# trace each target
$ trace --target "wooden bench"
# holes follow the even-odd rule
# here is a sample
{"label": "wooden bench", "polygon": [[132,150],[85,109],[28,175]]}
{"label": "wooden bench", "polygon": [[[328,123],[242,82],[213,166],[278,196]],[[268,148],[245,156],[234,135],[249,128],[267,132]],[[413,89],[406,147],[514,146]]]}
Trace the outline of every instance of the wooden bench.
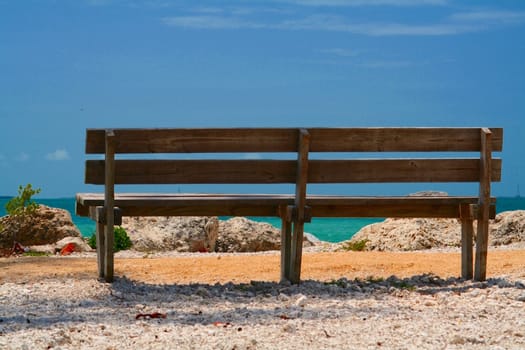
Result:
{"label": "wooden bench", "polygon": [[[106,186],[103,194],[81,193],[76,196],[76,215],[88,216],[96,221],[97,252],[99,276],[112,282],[114,273],[113,236],[114,225],[120,224],[122,216],[274,216],[282,218],[281,279],[297,283],[300,279],[304,223],[315,217],[404,217],[457,218],[461,221],[462,239],[461,274],[463,278],[486,279],[486,267],[489,219],[495,216],[495,199],[491,197],[491,182],[501,180],[501,160],[492,157],[492,151],[502,151],[503,130],[499,128],[314,128],[305,129],[284,128],[225,128],[221,129],[87,129],[86,153],[103,155],[104,159],[86,160],[85,183]],[[314,195],[307,192],[307,184],[388,183],[436,183],[479,183],[479,193],[462,196],[384,196]],[[255,194],[115,193],[115,185],[140,184],[284,184],[294,184],[289,194]],[[478,219],[475,260],[475,270],[473,275],[473,222]],[[362,158],[363,153],[379,153],[380,158]],[[247,159],[246,153],[257,153],[256,159]],[[127,155],[122,159],[115,159],[118,154]],[[139,154],[133,160],[129,154]],[[199,158],[194,154],[208,154]],[[174,155],[184,153],[184,158]],[[217,154],[212,160],[209,154]]]}

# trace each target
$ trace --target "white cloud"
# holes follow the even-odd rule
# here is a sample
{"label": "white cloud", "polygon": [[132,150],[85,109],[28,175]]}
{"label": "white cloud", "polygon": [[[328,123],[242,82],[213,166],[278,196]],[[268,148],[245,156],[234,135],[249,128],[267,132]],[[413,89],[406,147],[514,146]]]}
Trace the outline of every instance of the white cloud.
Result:
{"label": "white cloud", "polygon": [[292,30],[308,30],[331,31],[344,32],[372,36],[437,36],[459,34],[478,30],[478,26],[460,24],[456,23],[452,24],[440,24],[418,25],[395,23],[354,23],[346,21],[344,17],[332,15],[314,15],[298,20],[289,20],[280,24],[278,28]]}
{"label": "white cloud", "polygon": [[210,16],[206,15],[204,16],[181,16],[164,18],[163,21],[166,25],[191,29],[257,29],[268,28],[267,25],[243,20],[235,17],[217,16]]}
{"label": "white cloud", "polygon": [[16,154],[15,160],[19,162],[24,162],[28,161],[30,157],[27,153],[23,152],[20,152],[17,156]]}
{"label": "white cloud", "polygon": [[410,61],[404,60],[405,61],[402,60],[398,61],[371,61],[365,62],[358,64],[357,65],[368,68],[403,68],[412,67],[417,65],[421,65],[421,63],[418,63]]}
{"label": "white cloud", "polygon": [[474,12],[457,13],[450,16],[450,19],[457,21],[466,22],[477,22],[495,24],[505,24],[520,23],[525,21],[525,12],[501,11],[472,11]]}
{"label": "white cloud", "polygon": [[462,34],[481,30],[480,26],[459,24],[441,24],[419,25],[411,25],[396,23],[378,23],[374,24],[366,24],[354,26],[347,30],[358,34],[362,34],[372,36],[440,36]]}
{"label": "white cloud", "polygon": [[[496,26],[517,24],[525,22],[525,12],[503,11],[476,11],[452,14],[437,20],[433,23],[411,23],[391,21],[354,20],[347,16],[333,13],[315,14],[298,17],[297,11],[293,12],[266,8],[246,7],[240,8],[198,7],[193,9],[185,15],[162,18],[163,23],[170,26],[188,29],[213,30],[265,29],[272,30],[305,31],[326,31],[339,32],[369,36],[445,36],[484,31]],[[354,6],[377,5],[406,6],[429,5],[445,5],[447,1],[439,0],[274,0],[278,2],[307,6]],[[269,12],[271,10],[280,16],[251,16],[261,11]],[[333,51],[332,54],[349,57],[355,54],[351,52]]]}
{"label": "white cloud", "polygon": [[171,0],[84,0],[87,5],[100,7],[107,6],[111,6],[115,5],[133,8],[156,8],[154,9],[163,8],[167,8],[172,7],[177,5],[177,3]]}
{"label": "white cloud", "polygon": [[109,0],[87,0],[88,5],[95,6],[104,6],[112,4],[115,1]]}
{"label": "white cloud", "polygon": [[448,0],[281,0],[280,2],[292,3],[297,5],[306,6],[336,6],[340,7],[347,6],[411,6],[446,5],[448,2]]}
{"label": "white cloud", "polygon": [[299,19],[290,19],[275,23],[268,23],[246,20],[237,17],[225,16],[200,16],[181,16],[164,18],[163,21],[168,26],[180,27],[190,29],[259,29],[324,31],[344,32],[370,36],[438,36],[459,34],[478,31],[482,29],[479,25],[472,24],[453,23],[445,24],[414,25],[397,23],[354,23],[346,21],[344,17],[333,15],[314,15]]}
{"label": "white cloud", "polygon": [[64,149],[58,149],[53,152],[46,155],[46,159],[48,160],[57,161],[69,160],[70,158],[69,153]]}
{"label": "white cloud", "polygon": [[223,8],[215,7],[196,7],[191,10],[191,12],[197,13],[210,14],[219,14],[224,13],[224,9]]}
{"label": "white cloud", "polygon": [[363,53],[359,50],[346,49],[342,48],[333,48],[329,49],[324,49],[319,52],[323,53],[341,57],[356,57]]}
{"label": "white cloud", "polygon": [[[370,6],[404,6],[408,7],[413,6],[436,6],[449,4],[450,0],[273,0],[274,3],[292,4],[292,5],[316,7],[347,7]],[[178,6],[177,2],[166,0],[84,0],[89,6],[95,6],[122,5],[136,7],[149,7],[160,8]],[[203,6],[199,8],[211,13],[220,8],[212,6]]]}

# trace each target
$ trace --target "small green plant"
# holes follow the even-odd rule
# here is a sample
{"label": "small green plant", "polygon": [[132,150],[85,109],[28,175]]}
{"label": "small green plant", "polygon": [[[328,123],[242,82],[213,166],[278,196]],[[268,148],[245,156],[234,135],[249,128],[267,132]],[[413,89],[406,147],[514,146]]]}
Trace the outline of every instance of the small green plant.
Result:
{"label": "small green plant", "polygon": [[41,189],[33,189],[31,184],[27,184],[25,187],[19,186],[18,192],[18,196],[14,197],[10,200],[9,200],[5,206],[6,211],[8,215],[13,217],[20,216],[24,217],[32,215],[38,208],[40,204],[38,204],[32,200],[32,196],[41,192]]}
{"label": "small green plant", "polygon": [[368,241],[367,239],[362,239],[364,240],[353,241],[349,241],[345,242],[342,246],[342,249],[346,251],[363,251],[366,249],[366,245]]}
{"label": "small green plant", "polygon": [[[114,252],[117,252],[121,250],[125,250],[129,249],[132,245],[131,241],[125,229],[117,225],[114,229]],[[88,243],[92,249],[96,249],[96,235],[95,233],[89,238]]]}
{"label": "small green plant", "polygon": [[[32,196],[41,192],[40,188],[34,190],[31,184],[27,184],[24,188],[21,184],[18,190],[18,196],[14,197],[6,203],[5,208],[8,215],[9,215],[10,221],[14,226],[12,231],[13,233],[13,245],[16,241],[16,234],[22,226],[24,222],[28,221],[39,207],[37,203],[32,200]],[[0,227],[1,231],[5,228]]]}

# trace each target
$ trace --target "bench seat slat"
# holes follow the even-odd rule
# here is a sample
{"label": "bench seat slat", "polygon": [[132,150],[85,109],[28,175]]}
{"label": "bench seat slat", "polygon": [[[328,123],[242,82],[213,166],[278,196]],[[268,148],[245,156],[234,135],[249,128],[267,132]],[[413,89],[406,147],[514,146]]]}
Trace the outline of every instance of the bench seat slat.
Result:
{"label": "bench seat slat", "polygon": [[[296,161],[290,160],[204,160],[116,160],[115,184],[198,184],[202,183],[229,184],[255,184],[296,183]],[[352,160],[309,160],[308,183],[370,183],[395,182],[479,182],[480,159],[354,159]],[[87,160],[86,165],[86,184],[104,184],[104,160]],[[501,172],[501,159],[492,159],[492,181],[499,181]]]}
{"label": "bench seat slat", "polygon": [[[294,195],[283,195],[203,194],[115,194],[115,205],[121,209],[123,216],[228,216],[277,216],[279,206],[294,204]],[[306,205],[312,208],[312,216],[317,217],[448,217],[460,218],[459,205],[464,204],[477,204],[477,197],[375,197],[315,196],[309,195],[306,199]],[[104,205],[102,194],[77,194],[77,215],[89,216],[89,207]]]}
{"label": "bench seat slat", "polygon": [[[116,129],[117,153],[202,153],[233,152],[297,152],[298,128],[234,128],[222,129]],[[311,138],[310,152],[393,152],[430,151],[434,152],[461,151],[480,151],[480,128],[308,128]],[[86,154],[103,154],[105,129],[87,129]],[[503,130],[499,128],[492,128],[492,151],[502,151]]]}

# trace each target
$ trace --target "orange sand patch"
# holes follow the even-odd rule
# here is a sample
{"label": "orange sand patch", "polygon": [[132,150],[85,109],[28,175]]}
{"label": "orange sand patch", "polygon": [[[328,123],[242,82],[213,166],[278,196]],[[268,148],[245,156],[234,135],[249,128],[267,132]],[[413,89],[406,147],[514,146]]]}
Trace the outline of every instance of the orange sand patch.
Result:
{"label": "orange sand patch", "polygon": [[[278,281],[280,276],[280,254],[207,256],[203,254],[191,256],[152,258],[115,258],[115,276],[126,276],[131,279],[148,283],[184,284],[193,283],[224,283],[228,282],[245,283],[252,280],[263,281]],[[387,277],[394,275],[401,277],[408,277],[427,273],[431,273],[443,278],[460,275],[460,254],[455,252],[334,252],[332,253],[305,253],[303,257],[302,280],[311,279],[323,281],[345,277],[349,279],[370,277]],[[51,278],[71,277],[76,278],[97,278],[96,258],[56,257],[20,257],[18,258],[0,258],[0,282],[20,282]],[[495,277],[509,275],[525,276],[525,250],[489,251],[487,277]]]}

